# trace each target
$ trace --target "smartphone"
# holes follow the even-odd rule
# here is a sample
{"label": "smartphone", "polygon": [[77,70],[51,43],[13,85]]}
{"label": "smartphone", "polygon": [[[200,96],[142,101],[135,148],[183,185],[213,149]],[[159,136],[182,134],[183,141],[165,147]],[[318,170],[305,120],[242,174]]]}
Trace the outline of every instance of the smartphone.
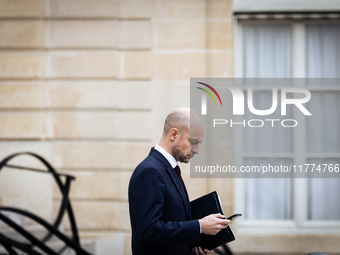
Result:
{"label": "smartphone", "polygon": [[242,216],[242,214],[235,214],[227,218],[229,220],[234,220]]}

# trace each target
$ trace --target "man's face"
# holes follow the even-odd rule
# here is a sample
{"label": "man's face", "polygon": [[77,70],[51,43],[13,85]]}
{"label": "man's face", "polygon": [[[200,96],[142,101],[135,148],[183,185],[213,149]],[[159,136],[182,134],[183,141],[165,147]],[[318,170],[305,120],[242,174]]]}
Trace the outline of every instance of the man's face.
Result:
{"label": "man's face", "polygon": [[175,143],[172,149],[172,154],[177,161],[184,163],[189,163],[190,160],[194,155],[199,153],[199,143],[201,143],[203,138],[204,130],[202,124],[197,124],[199,125],[193,125],[191,129],[184,134],[180,134],[180,136]]}

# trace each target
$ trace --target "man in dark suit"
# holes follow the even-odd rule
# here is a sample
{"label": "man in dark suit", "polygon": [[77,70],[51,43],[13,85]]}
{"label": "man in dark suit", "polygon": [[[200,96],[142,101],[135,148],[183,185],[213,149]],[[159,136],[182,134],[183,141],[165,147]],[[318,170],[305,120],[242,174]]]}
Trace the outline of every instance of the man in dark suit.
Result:
{"label": "man in dark suit", "polygon": [[149,156],[140,163],[134,171],[130,180],[129,189],[129,201],[130,219],[132,230],[132,253],[135,255],[158,255],[167,254],[171,255],[208,254],[212,252],[208,250],[203,250],[199,247],[191,248],[191,246],[199,245],[200,241],[200,233],[214,235],[218,233],[221,229],[226,228],[231,221],[223,219],[222,214],[213,214],[199,220],[192,220],[188,194],[180,173],[178,162],[188,163],[191,157],[199,153],[199,143],[201,143],[203,138],[204,129],[203,125],[196,114],[188,108],[179,108],[168,115],[165,121],[163,134],[159,143],[155,147],[151,149]]}

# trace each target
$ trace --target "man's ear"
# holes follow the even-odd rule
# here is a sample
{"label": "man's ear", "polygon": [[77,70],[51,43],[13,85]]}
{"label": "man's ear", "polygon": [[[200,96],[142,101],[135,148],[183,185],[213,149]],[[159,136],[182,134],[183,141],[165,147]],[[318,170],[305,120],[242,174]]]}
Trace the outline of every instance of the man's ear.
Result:
{"label": "man's ear", "polygon": [[179,132],[177,128],[172,128],[169,133],[170,135],[170,139],[172,142],[176,141],[176,140],[179,136]]}

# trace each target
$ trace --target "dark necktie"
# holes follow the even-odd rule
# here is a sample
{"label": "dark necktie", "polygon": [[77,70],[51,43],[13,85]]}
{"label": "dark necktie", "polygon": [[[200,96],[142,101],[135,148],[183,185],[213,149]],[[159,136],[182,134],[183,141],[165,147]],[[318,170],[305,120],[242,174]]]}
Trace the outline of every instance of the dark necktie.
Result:
{"label": "dark necktie", "polygon": [[182,180],[180,167],[177,165],[174,169],[178,178],[180,181],[183,189],[184,189],[183,180]]}

